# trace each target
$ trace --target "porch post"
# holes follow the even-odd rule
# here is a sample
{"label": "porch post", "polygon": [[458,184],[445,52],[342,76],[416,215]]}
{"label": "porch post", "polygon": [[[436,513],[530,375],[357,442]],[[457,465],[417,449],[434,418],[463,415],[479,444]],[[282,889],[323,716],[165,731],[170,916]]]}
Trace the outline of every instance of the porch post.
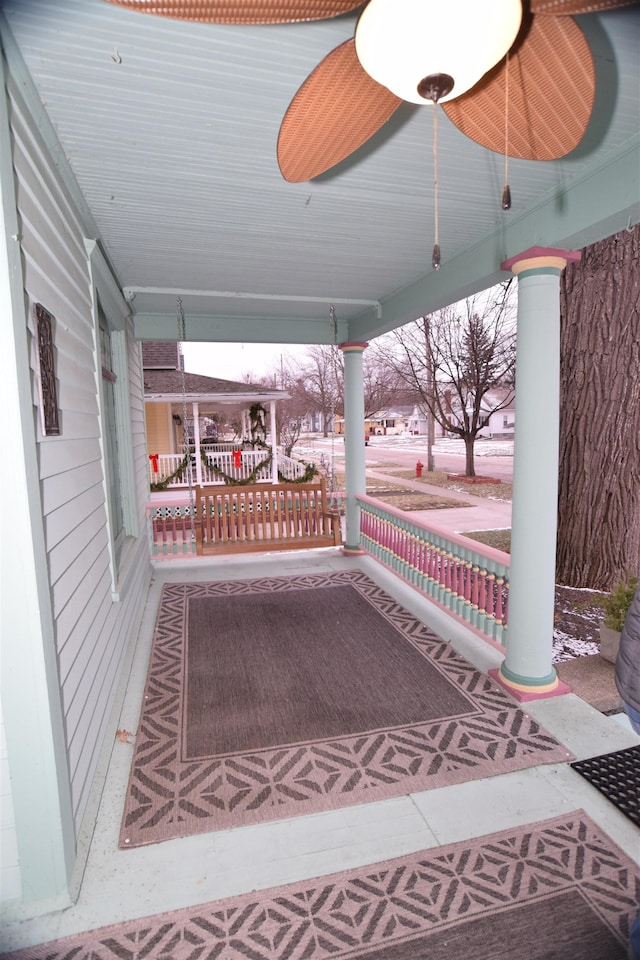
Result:
{"label": "porch post", "polygon": [[517,354],[516,363],[516,404],[509,607],[506,657],[494,677],[520,701],[560,695],[570,690],[559,680],[552,662],[555,585],[559,428],[560,319],[559,278],[568,261],[580,259],[580,253],[544,248],[533,248],[502,264],[502,269],[511,270],[518,278]]}
{"label": "porch post", "polygon": [[196,484],[201,486],[202,482],[202,465],[200,447],[200,436],[199,413],[199,403],[194,401],[192,404],[192,414],[194,431],[194,450],[195,462]]}
{"label": "porch post", "polygon": [[359,554],[363,552],[360,546],[360,509],[356,499],[357,495],[366,492],[366,479],[364,427],[363,351],[368,345],[365,341],[339,344],[344,356],[344,404],[346,515],[346,541],[342,552],[349,554]]}
{"label": "porch post", "polygon": [[269,417],[270,415],[270,442],[272,453],[272,480],[274,484],[278,482],[278,460],[277,449],[276,426],[276,403],[273,399],[270,403]]}

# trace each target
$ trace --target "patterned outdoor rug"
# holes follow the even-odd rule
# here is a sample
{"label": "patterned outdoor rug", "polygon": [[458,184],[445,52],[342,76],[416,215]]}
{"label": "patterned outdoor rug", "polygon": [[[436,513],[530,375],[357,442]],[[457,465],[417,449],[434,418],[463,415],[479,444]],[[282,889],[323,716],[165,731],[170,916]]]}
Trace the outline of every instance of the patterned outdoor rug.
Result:
{"label": "patterned outdoor rug", "polygon": [[349,571],[328,575],[164,586],[123,817],[120,845],[126,847],[268,820],[281,819],[490,776],[543,763],[576,759],[486,676],[480,673],[363,574]]}
{"label": "patterned outdoor rug", "polygon": [[572,763],[571,766],[615,805],[635,824],[640,828],[640,744],[626,749]]}
{"label": "patterned outdoor rug", "polygon": [[640,870],[581,809],[541,823],[514,828],[474,840],[443,846],[362,868],[106,928],[7,955],[12,960],[99,960],[158,958],[174,960],[342,960],[460,960],[625,960],[630,926],[640,897]]}

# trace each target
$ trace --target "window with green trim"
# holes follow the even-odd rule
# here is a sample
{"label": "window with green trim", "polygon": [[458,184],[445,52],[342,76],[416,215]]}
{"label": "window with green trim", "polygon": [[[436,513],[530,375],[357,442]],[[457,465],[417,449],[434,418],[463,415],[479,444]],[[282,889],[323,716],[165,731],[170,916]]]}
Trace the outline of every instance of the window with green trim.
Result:
{"label": "window with green trim", "polygon": [[116,403],[117,375],[113,368],[111,337],[107,319],[98,300],[100,360],[101,364],[102,410],[105,467],[109,514],[116,564],[119,559],[125,534],[118,441],[118,435],[116,411]]}

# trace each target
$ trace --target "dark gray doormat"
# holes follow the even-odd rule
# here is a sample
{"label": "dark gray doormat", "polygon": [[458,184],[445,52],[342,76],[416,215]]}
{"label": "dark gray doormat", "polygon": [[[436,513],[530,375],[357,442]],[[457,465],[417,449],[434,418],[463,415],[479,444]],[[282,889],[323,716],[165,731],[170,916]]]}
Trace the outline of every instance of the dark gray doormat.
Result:
{"label": "dark gray doormat", "polygon": [[623,812],[633,823],[640,827],[640,744],[623,750],[571,763],[570,765]]}

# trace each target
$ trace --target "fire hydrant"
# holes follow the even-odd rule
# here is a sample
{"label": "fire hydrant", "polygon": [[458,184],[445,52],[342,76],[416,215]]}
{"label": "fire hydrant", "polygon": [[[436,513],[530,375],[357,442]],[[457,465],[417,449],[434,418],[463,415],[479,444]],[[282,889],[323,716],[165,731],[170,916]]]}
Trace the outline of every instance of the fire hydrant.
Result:
{"label": "fire hydrant", "polygon": [[420,478],[422,475],[422,471],[424,466],[422,462],[418,461],[416,464],[416,477]]}

